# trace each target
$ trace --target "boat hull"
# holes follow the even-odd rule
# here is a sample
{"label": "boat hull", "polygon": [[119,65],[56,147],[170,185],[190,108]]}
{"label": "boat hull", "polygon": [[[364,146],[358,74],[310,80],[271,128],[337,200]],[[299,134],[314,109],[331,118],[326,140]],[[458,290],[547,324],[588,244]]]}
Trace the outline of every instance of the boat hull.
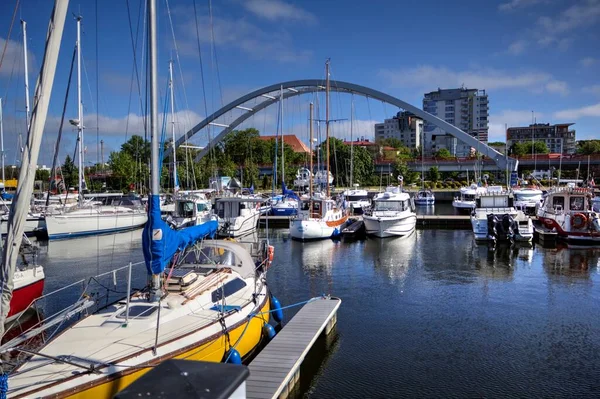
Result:
{"label": "boat hull", "polygon": [[[483,242],[504,241],[510,241],[510,239],[506,237],[500,237],[496,238],[489,235],[487,218],[485,219],[478,219],[474,217],[471,217],[471,221],[474,237],[477,242]],[[513,240],[517,242],[528,242],[532,241],[533,237],[533,225],[529,222],[527,230],[519,228],[519,232],[513,236]]]}
{"label": "boat hull", "polygon": [[464,201],[456,199],[452,202],[453,207],[459,212],[468,213],[475,209],[475,201]]}
{"label": "boat hull", "polygon": [[[46,222],[44,216],[28,216],[24,224],[24,232],[27,236],[42,235],[46,233]],[[2,219],[0,222],[0,235],[7,235],[7,226],[8,224],[7,219]]]}
{"label": "boat hull", "polygon": [[219,230],[217,234],[220,237],[230,237],[234,238],[237,237],[244,236],[253,232],[257,230],[258,221],[261,213],[257,211],[249,215],[239,216],[228,221],[222,220],[219,221],[220,226]]}
{"label": "boat hull", "polygon": [[271,210],[271,214],[274,216],[289,216],[296,215],[297,213],[297,208],[287,207],[272,207]]}
{"label": "boat hull", "polygon": [[344,217],[335,223],[329,222],[319,219],[310,219],[306,220],[298,219],[292,220],[290,224],[290,235],[292,239],[304,241],[324,239],[337,237],[340,235],[348,217]]}
{"label": "boat hull", "polygon": [[546,229],[556,231],[559,239],[573,244],[590,245],[600,245],[600,232],[572,231],[565,230],[562,225],[552,218],[549,218],[538,216],[538,220],[543,224]]}
{"label": "boat hull", "polygon": [[7,321],[10,321],[18,316],[30,306],[33,301],[41,296],[43,292],[45,275],[44,274],[43,267],[37,265],[36,267],[20,271],[16,271],[14,277],[14,284],[15,284],[10,303],[10,309],[7,317]]}
{"label": "boat hull", "polygon": [[111,234],[139,228],[145,224],[147,220],[147,214],[144,212],[137,212],[133,213],[119,215],[111,214],[100,214],[52,215],[46,216],[46,225],[49,239],[53,240],[107,234]]}
{"label": "boat hull", "polygon": [[416,222],[416,215],[412,214],[411,215],[400,217],[387,217],[367,216],[363,216],[363,219],[367,235],[370,235],[382,238],[398,236],[405,236],[410,234],[415,230]]}
{"label": "boat hull", "polygon": [[434,205],[435,203],[435,198],[415,198],[414,201],[416,205]]}

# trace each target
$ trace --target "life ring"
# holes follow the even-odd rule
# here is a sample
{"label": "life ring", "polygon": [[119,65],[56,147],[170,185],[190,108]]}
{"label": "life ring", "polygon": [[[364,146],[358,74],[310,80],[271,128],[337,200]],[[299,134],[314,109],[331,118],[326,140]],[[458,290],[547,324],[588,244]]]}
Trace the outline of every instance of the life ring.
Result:
{"label": "life ring", "polygon": [[587,222],[587,220],[586,216],[582,213],[577,213],[572,216],[571,221],[571,226],[576,229],[580,229],[586,226]]}

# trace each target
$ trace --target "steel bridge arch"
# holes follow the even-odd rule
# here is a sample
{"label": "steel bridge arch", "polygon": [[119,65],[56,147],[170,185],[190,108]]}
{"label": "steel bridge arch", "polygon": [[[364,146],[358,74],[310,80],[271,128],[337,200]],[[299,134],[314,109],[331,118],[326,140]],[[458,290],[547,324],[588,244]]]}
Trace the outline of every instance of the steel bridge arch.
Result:
{"label": "steel bridge arch", "polygon": [[[175,142],[175,149],[183,144],[199,131],[210,125],[225,127],[222,131],[214,137],[196,157],[196,162],[204,156],[229,133],[246,120],[258,112],[279,101],[278,97],[267,95],[282,89],[287,90],[283,95],[284,99],[304,94],[325,91],[324,81],[319,79],[307,79],[278,83],[258,89],[235,100],[210,115],[187,132]],[[470,146],[478,149],[483,154],[494,161],[501,170],[508,169],[512,171],[517,169],[518,161],[508,157],[481,142],[455,126],[398,98],[364,86],[342,81],[330,81],[330,91],[360,95],[369,98],[373,98],[396,106],[410,112],[435,125]],[[247,111],[228,125],[219,124],[215,122],[218,118],[235,109]],[[247,101],[262,97],[267,99],[252,108],[243,106]],[[164,152],[164,159],[172,153],[173,147]]]}

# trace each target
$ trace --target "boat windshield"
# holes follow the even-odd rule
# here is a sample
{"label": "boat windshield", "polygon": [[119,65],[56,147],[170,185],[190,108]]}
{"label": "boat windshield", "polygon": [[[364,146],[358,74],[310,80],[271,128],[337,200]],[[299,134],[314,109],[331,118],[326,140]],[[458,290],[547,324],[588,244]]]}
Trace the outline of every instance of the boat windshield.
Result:
{"label": "boat windshield", "polygon": [[207,211],[208,209],[208,207],[206,203],[198,203],[196,204],[197,208],[197,211],[200,212]]}
{"label": "boat windshield", "polygon": [[539,201],[542,197],[542,195],[537,193],[515,193],[515,197],[517,201]]}
{"label": "boat windshield", "polygon": [[228,266],[236,266],[241,261],[236,261],[237,258],[235,253],[225,248],[220,247],[208,246],[201,249],[188,252],[182,262],[182,263],[187,264],[211,265]]}
{"label": "boat windshield", "polygon": [[409,209],[409,204],[407,200],[403,201],[375,201],[374,211],[403,211]]}
{"label": "boat windshield", "polygon": [[462,196],[462,200],[465,201],[475,201],[475,195],[471,194],[463,194]]}
{"label": "boat windshield", "polygon": [[351,195],[353,196],[348,196],[345,198],[349,201],[354,201],[367,200],[369,199],[367,195]]}
{"label": "boat windshield", "polygon": [[177,205],[177,214],[181,217],[192,217],[194,212],[194,203],[191,201],[179,201]]}

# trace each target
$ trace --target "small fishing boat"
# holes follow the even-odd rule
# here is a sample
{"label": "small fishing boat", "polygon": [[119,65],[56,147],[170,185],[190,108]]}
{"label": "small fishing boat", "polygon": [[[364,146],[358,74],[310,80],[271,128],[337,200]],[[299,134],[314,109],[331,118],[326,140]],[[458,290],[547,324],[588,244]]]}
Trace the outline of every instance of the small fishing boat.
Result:
{"label": "small fishing boat", "polygon": [[339,236],[348,219],[347,213],[340,204],[328,197],[319,195],[316,195],[311,198],[301,198],[300,207],[297,215],[290,221],[290,235],[292,239],[304,241],[331,238]]}
{"label": "small fishing boat", "polygon": [[305,188],[309,187],[312,178],[312,174],[310,170],[306,168],[301,168],[297,170],[295,177],[294,183],[294,187],[300,190],[304,190]]}
{"label": "small fishing boat", "polygon": [[246,196],[233,196],[231,197],[222,197],[215,200],[214,211],[219,223],[218,235],[221,237],[239,237],[256,231],[261,212],[261,204],[265,199]]}
{"label": "small fishing boat", "polygon": [[405,236],[410,234],[415,230],[416,220],[415,206],[413,201],[408,193],[402,191],[401,186],[388,186],[385,191],[376,195],[373,199],[373,206],[363,215],[363,219],[365,226],[367,235],[373,235],[380,238],[396,236]]}
{"label": "small fishing boat", "polygon": [[472,184],[468,187],[461,187],[459,196],[455,197],[452,203],[453,207],[460,212],[471,212],[475,207],[475,200],[476,196],[485,193],[487,190],[487,188],[480,186],[476,184]]}
{"label": "small fishing boat", "polygon": [[512,190],[514,197],[515,202],[514,203],[515,207],[522,210],[529,215],[535,215],[537,211],[543,200],[543,191],[535,187],[514,187]]}
{"label": "small fishing boat", "polygon": [[[180,195],[175,198],[174,205],[175,203],[173,217],[166,219],[172,224],[174,228],[178,229],[191,226],[199,225],[215,218],[212,213],[210,201],[207,200],[205,195],[201,193],[188,193],[190,194]],[[161,212],[164,210],[161,204]]]}
{"label": "small fishing boat", "polygon": [[476,207],[471,215],[471,222],[474,236],[476,241],[509,241],[528,242],[532,240],[534,231],[531,218],[522,211],[514,206],[514,196],[510,193],[506,191],[493,191],[477,195],[476,200]]}
{"label": "small fishing boat", "polygon": [[333,174],[330,172],[324,170],[320,170],[315,173],[314,178],[314,184],[318,186],[324,187],[325,186],[330,186],[333,184],[334,178]]}
{"label": "small fishing boat", "polygon": [[347,202],[349,211],[351,215],[359,215],[363,214],[364,210],[370,206],[371,202],[368,195],[368,191],[363,189],[358,189],[358,184],[355,184],[355,189],[349,190],[344,191],[342,195]]}
{"label": "small fishing boat", "polygon": [[435,203],[435,197],[434,193],[430,190],[426,189],[422,189],[417,192],[417,193],[414,198],[414,201],[416,205],[434,205]]}
{"label": "small fishing boat", "polygon": [[555,187],[550,190],[544,200],[537,213],[538,219],[546,229],[554,231],[558,234],[558,238],[572,243],[583,244],[600,244],[600,220],[597,212],[593,210],[592,200],[593,196],[593,190],[586,188],[564,187]]}

